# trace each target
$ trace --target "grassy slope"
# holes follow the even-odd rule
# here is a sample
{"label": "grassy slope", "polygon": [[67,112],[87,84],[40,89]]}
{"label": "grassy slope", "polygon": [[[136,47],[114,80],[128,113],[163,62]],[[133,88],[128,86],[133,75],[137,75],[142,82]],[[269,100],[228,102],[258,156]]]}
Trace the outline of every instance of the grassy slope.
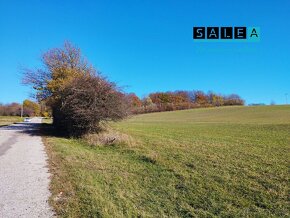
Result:
{"label": "grassy slope", "polygon": [[0,126],[8,125],[12,124],[16,122],[20,122],[22,119],[22,118],[15,116],[0,116]]}
{"label": "grassy slope", "polygon": [[59,214],[63,216],[108,217],[136,216],[153,217],[168,216],[172,217],[209,216],[256,216],[260,217],[283,216],[289,216],[288,179],[290,132],[290,106],[265,106],[263,107],[237,107],[201,109],[140,115],[114,125],[114,127],[134,137],[137,145],[131,146],[123,145],[91,148],[81,141],[49,137],[45,139],[55,174],[52,184],[53,199],[57,193],[62,192],[60,199],[51,201]]}

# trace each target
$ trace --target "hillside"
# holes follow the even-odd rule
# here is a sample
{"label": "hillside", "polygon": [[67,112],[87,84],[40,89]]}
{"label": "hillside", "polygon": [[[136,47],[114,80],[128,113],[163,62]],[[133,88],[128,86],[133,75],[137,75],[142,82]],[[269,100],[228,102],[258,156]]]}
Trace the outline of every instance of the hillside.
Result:
{"label": "hillside", "polygon": [[[157,217],[167,216],[171,217],[214,216],[257,216],[264,217],[289,215],[288,186],[289,147],[290,137],[290,106],[265,106],[261,107],[233,107],[198,109],[182,111],[155,113],[135,116],[122,122],[113,124],[113,128],[129,135],[134,139],[134,144],[121,144],[110,146],[90,146],[85,141],[51,137],[47,137],[45,141],[49,151],[50,158],[54,166],[55,175],[52,181],[52,190],[54,194],[51,201],[58,213],[62,216],[110,216],[119,217],[126,216]],[[61,201],[52,200],[62,191]]]}

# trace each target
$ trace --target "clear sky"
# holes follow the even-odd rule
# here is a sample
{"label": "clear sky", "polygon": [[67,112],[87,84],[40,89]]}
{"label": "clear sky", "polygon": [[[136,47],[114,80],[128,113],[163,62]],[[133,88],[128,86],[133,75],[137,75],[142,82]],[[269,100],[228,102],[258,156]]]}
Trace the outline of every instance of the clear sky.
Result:
{"label": "clear sky", "polygon": [[[135,92],[138,96],[142,97],[151,92],[157,91],[180,90],[194,90],[199,89],[205,91],[211,90],[223,94],[237,93],[249,103],[264,103],[269,104],[272,100],[279,104],[285,104],[285,93],[290,93],[290,0],[267,0],[213,1],[199,0],[116,0],[90,1],[82,0],[78,1],[70,0],[31,0],[24,1],[0,0],[0,101],[5,103],[15,101],[19,102],[29,96],[29,88],[20,85],[20,67],[28,67],[32,68],[41,66],[40,59],[41,53],[50,48],[61,46],[66,39],[81,48],[84,54],[92,64],[111,80],[116,82],[128,92]],[[259,26],[261,30],[261,41],[257,43],[225,42],[197,43],[192,38],[192,26]],[[290,100],[288,95],[288,104]]]}

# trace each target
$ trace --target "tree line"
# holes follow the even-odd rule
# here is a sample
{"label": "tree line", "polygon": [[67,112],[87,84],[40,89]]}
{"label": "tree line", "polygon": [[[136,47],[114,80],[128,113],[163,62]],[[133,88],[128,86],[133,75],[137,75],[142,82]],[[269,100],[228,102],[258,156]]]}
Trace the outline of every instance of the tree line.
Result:
{"label": "tree line", "polygon": [[22,104],[16,103],[16,102],[5,104],[0,103],[0,116],[19,116],[23,115],[25,117],[31,117],[36,116],[49,117],[51,113],[50,112],[49,108],[44,104],[35,102],[28,99],[25,99]]}
{"label": "tree line", "polygon": [[43,54],[41,59],[44,67],[37,69],[25,69],[23,72],[23,83],[32,86],[35,90],[35,96],[38,101],[41,102],[51,109],[53,120],[53,125],[58,129],[63,132],[73,136],[81,136],[88,133],[100,131],[102,127],[102,123],[109,121],[116,121],[122,119],[130,114],[187,109],[199,107],[204,107],[230,105],[243,105],[244,101],[237,95],[224,96],[211,92],[207,94],[201,91],[187,91],[161,92],[151,93],[148,97],[141,99],[133,93],[127,94],[122,91],[115,83],[110,81],[92,66],[84,57],[79,49],[67,41],[62,48],[57,48],[51,49]]}
{"label": "tree line", "polygon": [[[216,94],[213,92],[204,93],[203,91],[176,91],[172,92],[168,91],[169,92],[157,92],[149,94],[148,96],[141,99],[134,93],[124,94],[126,93],[120,93],[123,97],[124,102],[125,100],[127,110],[127,114],[135,114],[155,112],[169,111],[190,109],[204,107],[232,106],[235,105],[244,105],[244,100],[240,96],[235,94],[227,95]],[[0,104],[0,116],[21,116],[21,108],[23,107],[22,115],[25,117],[31,117],[36,116],[49,117],[51,116],[51,112],[50,108],[43,103],[39,103],[27,99],[23,101],[23,105],[15,102],[7,104]],[[79,107],[80,102],[77,104]],[[83,85],[87,85],[84,82]]]}
{"label": "tree line", "polygon": [[127,94],[127,100],[130,106],[130,110],[132,114],[155,112],[181,110],[203,107],[212,107],[225,106],[240,105],[244,105],[244,101],[238,94],[223,95],[212,92],[205,93],[205,92],[197,90],[198,91],[191,91],[157,92],[149,94],[146,98],[141,99],[133,93]]}

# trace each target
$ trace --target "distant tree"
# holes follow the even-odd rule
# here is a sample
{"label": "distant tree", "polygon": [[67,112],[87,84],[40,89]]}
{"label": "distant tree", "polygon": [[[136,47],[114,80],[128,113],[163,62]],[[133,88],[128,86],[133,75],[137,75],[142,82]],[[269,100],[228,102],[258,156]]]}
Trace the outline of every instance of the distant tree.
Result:
{"label": "distant tree", "polygon": [[188,96],[186,91],[177,91],[173,92],[166,92],[170,94],[171,99],[171,103],[178,104],[190,102],[190,100]]}
{"label": "distant tree", "polygon": [[161,104],[169,103],[171,102],[171,98],[170,93],[158,92],[154,93],[152,93],[148,96],[151,98],[152,102],[158,105],[163,105]]}
{"label": "distant tree", "polygon": [[140,98],[135,94],[134,93],[130,93],[126,95],[125,96],[125,100],[128,107],[127,111],[133,114],[141,113],[142,107],[142,102]]}
{"label": "distant tree", "polygon": [[23,115],[26,116],[40,116],[40,105],[37,103],[27,99],[23,101]]}
{"label": "distant tree", "polygon": [[194,94],[194,102],[199,105],[202,106],[206,106],[208,103],[208,96],[202,91],[195,91]]}
{"label": "distant tree", "polygon": [[139,97],[135,94],[134,93],[130,93],[126,95],[126,97],[130,106],[133,107],[140,107],[142,106],[142,102]]}
{"label": "distant tree", "polygon": [[21,114],[21,105],[17,103],[11,103],[9,104],[0,104],[0,116],[20,116]]}
{"label": "distant tree", "polygon": [[3,116],[4,112],[4,106],[1,102],[0,104],[0,116]]}
{"label": "distant tree", "polygon": [[158,109],[157,105],[153,103],[152,99],[149,96],[142,99],[142,107],[139,111],[139,113],[145,113],[154,112],[158,111]]}
{"label": "distant tree", "polygon": [[149,96],[153,103],[157,106],[158,110],[156,111],[162,111],[173,110],[172,105],[172,100],[173,102],[172,95],[170,92],[165,93],[163,92],[157,92],[155,93],[151,93]]}
{"label": "distant tree", "polygon": [[153,105],[153,103],[152,99],[148,96],[149,97],[144,98],[142,101],[143,106],[147,107]]}
{"label": "distant tree", "polygon": [[209,92],[208,95],[208,100],[209,104],[211,104],[213,106],[220,106],[224,105],[224,100],[223,96],[216,94],[212,92]]}
{"label": "distant tree", "polygon": [[226,96],[224,98],[224,105],[228,106],[229,105],[244,105],[245,102],[244,101],[239,95],[235,94],[230,94],[232,95]]}
{"label": "distant tree", "polygon": [[42,117],[50,117],[52,116],[52,112],[51,107],[47,105],[45,101],[41,101],[40,104],[40,112]]}
{"label": "distant tree", "polygon": [[192,107],[192,105],[190,97],[188,92],[186,91],[179,91],[181,90],[173,92],[172,93],[172,97],[170,97],[174,100],[172,102],[174,106],[175,111],[176,110],[179,110],[188,109]]}

